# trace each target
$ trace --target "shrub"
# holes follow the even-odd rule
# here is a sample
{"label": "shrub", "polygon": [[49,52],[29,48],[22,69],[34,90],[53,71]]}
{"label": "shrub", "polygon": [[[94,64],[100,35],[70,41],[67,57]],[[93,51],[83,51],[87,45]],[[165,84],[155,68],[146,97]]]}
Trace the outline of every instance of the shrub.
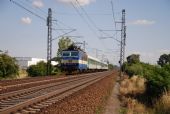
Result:
{"label": "shrub", "polygon": [[17,64],[16,63],[15,59],[6,54],[0,54],[0,77],[5,78],[12,76],[14,76],[18,75],[19,68]]}
{"label": "shrub", "polygon": [[46,63],[42,61],[38,63],[36,64],[38,65],[32,65],[28,67],[27,72],[29,76],[34,76],[32,77],[37,76],[42,76],[46,75],[47,69],[47,63]]}
{"label": "shrub", "polygon": [[169,90],[170,88],[170,73],[167,69],[166,71],[167,67],[166,68],[162,67],[164,68],[155,67],[154,71],[147,77],[148,82],[147,83],[147,93],[153,97],[159,97],[164,91],[165,90]]}
{"label": "shrub", "polygon": [[130,77],[134,75],[141,75],[142,77],[143,73],[143,68],[141,64],[139,63],[135,63],[137,64],[132,64],[128,65],[130,64],[125,65],[124,71],[125,69],[125,71]]}

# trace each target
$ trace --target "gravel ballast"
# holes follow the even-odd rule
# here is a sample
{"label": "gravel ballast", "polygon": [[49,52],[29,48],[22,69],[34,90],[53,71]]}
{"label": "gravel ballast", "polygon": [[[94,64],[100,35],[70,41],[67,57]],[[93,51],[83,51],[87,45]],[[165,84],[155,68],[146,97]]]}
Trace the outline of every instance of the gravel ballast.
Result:
{"label": "gravel ballast", "polygon": [[75,93],[66,98],[51,106],[46,109],[41,110],[40,114],[101,114],[109,94],[113,87],[116,77],[116,73],[114,70],[114,72],[112,75],[108,76],[101,80],[96,83],[93,84],[87,87],[86,88]]}

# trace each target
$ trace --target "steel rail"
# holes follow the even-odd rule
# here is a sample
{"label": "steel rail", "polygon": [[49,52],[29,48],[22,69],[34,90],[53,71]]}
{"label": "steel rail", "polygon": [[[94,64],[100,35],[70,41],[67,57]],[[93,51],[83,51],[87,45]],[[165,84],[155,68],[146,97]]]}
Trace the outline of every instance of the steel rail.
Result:
{"label": "steel rail", "polygon": [[[1,84],[0,82],[0,86],[7,88],[8,87],[13,87],[18,86],[24,84],[22,85],[33,84],[39,82],[47,82],[53,80],[60,80],[58,81],[66,79],[69,77],[55,78],[57,77],[40,77],[42,78],[38,77],[34,77],[32,78],[21,79],[11,80],[0,80]],[[77,77],[73,75],[70,75],[69,78],[72,78]],[[81,75],[76,75],[78,76],[82,76],[87,75],[89,74],[79,74]],[[93,74],[95,73],[90,73]],[[34,82],[29,82],[32,81]]]}
{"label": "steel rail", "polygon": [[[85,87],[89,85],[89,83],[91,84],[95,82],[97,81],[95,80],[99,80],[111,74],[110,72],[106,72],[106,73],[101,74],[94,77],[94,76],[89,77],[91,76],[89,76],[86,80],[86,78],[79,82],[75,84],[73,84],[69,86],[57,89],[57,90],[50,92],[47,94],[40,95],[36,97],[31,98],[17,104],[9,107],[4,108],[0,110],[0,114],[2,113],[3,114],[8,114],[12,112],[17,112],[18,110],[22,110],[24,108],[28,107],[34,104],[34,109],[33,106],[32,107],[33,109],[29,112],[37,110],[40,110],[35,108],[38,102],[42,102],[42,104],[41,105],[37,105],[37,106],[42,107],[40,106],[44,106],[43,103],[44,102],[46,104],[50,104],[54,103],[51,101],[57,101],[53,99],[57,99],[57,100],[63,96],[67,96],[69,92],[70,93],[74,93],[79,88]],[[57,98],[54,97],[57,96]],[[54,100],[49,100],[52,99]]]}
{"label": "steel rail", "polygon": [[[58,82],[54,82],[50,84],[42,85],[38,86],[25,89],[14,91],[1,94],[0,95],[0,100],[5,99],[16,96],[17,95],[22,95],[20,94],[25,95],[23,94],[28,93],[36,91],[47,88],[60,85],[64,84],[69,82],[76,81],[82,78],[83,80],[83,78],[87,78],[92,75],[96,75],[94,74],[85,74],[83,75],[79,75],[81,76],[67,78],[67,80],[61,80],[60,82],[56,81]],[[101,73],[96,73],[99,74]]]}

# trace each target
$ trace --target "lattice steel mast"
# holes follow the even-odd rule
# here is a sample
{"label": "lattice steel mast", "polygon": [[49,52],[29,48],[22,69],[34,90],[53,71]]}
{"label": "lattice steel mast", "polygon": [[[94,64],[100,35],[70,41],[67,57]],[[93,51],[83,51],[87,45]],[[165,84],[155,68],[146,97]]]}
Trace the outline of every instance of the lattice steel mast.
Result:
{"label": "lattice steel mast", "polygon": [[48,10],[47,25],[48,29],[47,44],[47,75],[50,75],[51,73],[51,64],[52,50],[52,11],[50,7]]}
{"label": "lattice steel mast", "polygon": [[123,74],[122,70],[125,70],[123,69],[121,69],[124,62],[125,56],[125,52],[126,38],[126,32],[125,19],[125,9],[123,9],[122,12],[122,16],[121,29],[121,40],[120,44],[121,42],[120,47],[121,45],[120,50],[120,62],[119,60],[120,66],[120,76],[123,76]]}

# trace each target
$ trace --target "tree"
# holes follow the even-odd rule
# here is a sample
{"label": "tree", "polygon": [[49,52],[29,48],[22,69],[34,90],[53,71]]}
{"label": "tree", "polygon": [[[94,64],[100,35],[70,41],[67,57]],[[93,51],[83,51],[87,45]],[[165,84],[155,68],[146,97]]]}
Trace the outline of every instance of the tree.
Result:
{"label": "tree", "polygon": [[[42,76],[46,75],[46,71],[47,69],[46,70],[47,63],[46,63],[42,61],[38,62],[36,65],[32,65],[27,68],[27,72],[29,76],[34,76],[32,77],[38,76]],[[53,67],[52,68],[53,70]]]}
{"label": "tree", "polygon": [[114,68],[113,64],[108,64],[108,69],[111,70]]}
{"label": "tree", "polygon": [[170,64],[170,54],[163,54],[163,56],[162,54],[157,62],[157,64],[161,66],[162,67],[167,64]]}
{"label": "tree", "polygon": [[67,37],[63,37],[59,40],[58,45],[57,57],[61,57],[61,54],[62,50],[66,49],[73,43],[71,39]]}
{"label": "tree", "polygon": [[133,54],[129,56],[128,55],[127,60],[128,64],[139,63],[140,61],[140,55],[138,54]]}
{"label": "tree", "polygon": [[0,77],[6,78],[4,77],[6,77],[18,75],[19,68],[17,64],[16,65],[16,60],[8,55],[6,54],[0,54]]}

